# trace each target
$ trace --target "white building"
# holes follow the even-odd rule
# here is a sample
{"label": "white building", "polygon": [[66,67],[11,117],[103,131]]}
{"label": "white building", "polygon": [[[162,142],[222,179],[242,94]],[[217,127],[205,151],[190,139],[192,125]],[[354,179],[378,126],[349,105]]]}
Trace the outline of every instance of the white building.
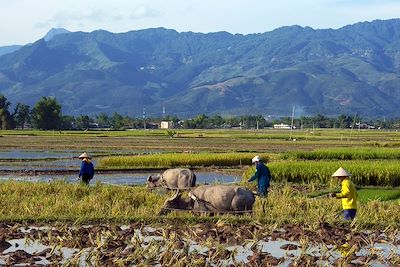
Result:
{"label": "white building", "polygon": [[161,123],[160,128],[163,129],[173,129],[174,127],[174,123],[171,121],[161,121]]}
{"label": "white building", "polygon": [[275,129],[291,129],[291,126],[287,124],[279,123],[281,124],[274,124],[273,127]]}

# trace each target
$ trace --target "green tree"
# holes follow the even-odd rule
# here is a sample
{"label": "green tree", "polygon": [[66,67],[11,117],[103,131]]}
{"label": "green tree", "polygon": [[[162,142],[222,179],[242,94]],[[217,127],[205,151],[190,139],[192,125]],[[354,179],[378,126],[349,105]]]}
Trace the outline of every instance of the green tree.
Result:
{"label": "green tree", "polygon": [[349,128],[351,127],[353,118],[347,115],[343,115],[343,114],[339,116],[338,116],[337,120],[338,124],[338,127],[341,128]]}
{"label": "green tree", "polygon": [[209,127],[212,128],[221,128],[224,123],[224,119],[219,115],[215,115],[209,118]]}
{"label": "green tree", "polygon": [[64,129],[65,130],[70,129],[74,129],[75,127],[74,128],[75,122],[75,118],[72,116],[68,115],[64,115],[63,117],[62,115],[61,125],[60,129]]}
{"label": "green tree", "polygon": [[61,106],[54,97],[42,97],[35,105],[32,111],[32,119],[33,123],[36,128],[45,130],[58,129],[62,128],[62,121]]}
{"label": "green tree", "polygon": [[110,118],[111,126],[114,130],[119,130],[123,128],[124,124],[124,117],[118,113],[116,112],[114,112]]}
{"label": "green tree", "polygon": [[5,96],[1,95],[0,96],[0,128],[4,130],[7,129],[12,129],[13,127],[12,119],[11,115],[8,110],[9,107],[11,103],[9,102]]}
{"label": "green tree", "polygon": [[90,125],[91,121],[90,117],[87,115],[81,115],[75,119],[76,127],[79,129],[88,129]]}
{"label": "green tree", "polygon": [[105,113],[103,112],[97,115],[95,120],[98,124],[100,128],[106,128],[110,127],[111,124],[110,119],[108,115]]}
{"label": "green tree", "polygon": [[171,121],[175,123],[175,124],[178,123],[179,119],[176,115],[168,115],[164,118],[161,119],[164,121]]}
{"label": "green tree", "polygon": [[320,128],[328,128],[332,127],[332,125],[330,121],[326,116],[319,114],[318,114],[313,117],[312,118],[312,122],[314,123],[315,127]]}
{"label": "green tree", "polygon": [[24,129],[25,124],[29,122],[30,122],[30,118],[31,116],[30,111],[30,107],[27,105],[20,103],[18,103],[15,108],[13,116],[14,121],[16,126],[22,128],[20,129]]}
{"label": "green tree", "polygon": [[204,114],[199,114],[201,115],[198,115],[192,120],[195,126],[194,128],[202,129],[207,128],[208,121],[209,117]]}

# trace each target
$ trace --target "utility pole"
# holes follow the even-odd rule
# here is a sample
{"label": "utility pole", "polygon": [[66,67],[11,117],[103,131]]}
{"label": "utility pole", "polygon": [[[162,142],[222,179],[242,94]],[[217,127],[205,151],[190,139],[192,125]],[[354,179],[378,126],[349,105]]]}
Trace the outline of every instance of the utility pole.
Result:
{"label": "utility pole", "polygon": [[146,126],[145,115],[145,108],[143,108],[143,115],[142,116],[143,118],[144,130],[146,130]]}
{"label": "utility pole", "polygon": [[162,114],[162,118],[165,118],[166,110],[165,109],[165,105],[163,104]]}
{"label": "utility pole", "polygon": [[290,135],[289,140],[292,140],[292,133],[294,121],[294,116],[295,108],[293,105],[292,114],[291,120]]}

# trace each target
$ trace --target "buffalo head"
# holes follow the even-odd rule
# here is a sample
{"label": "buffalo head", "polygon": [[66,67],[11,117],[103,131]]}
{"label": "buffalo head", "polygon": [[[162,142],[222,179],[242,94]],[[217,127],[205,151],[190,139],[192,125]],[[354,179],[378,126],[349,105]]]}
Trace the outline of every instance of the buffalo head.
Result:
{"label": "buffalo head", "polygon": [[175,209],[184,210],[192,210],[194,205],[194,200],[191,198],[182,198],[182,192],[178,189],[177,188],[174,194],[174,195],[166,200],[165,199],[164,205],[160,212],[159,211],[159,215],[165,215]]}
{"label": "buffalo head", "polygon": [[160,179],[161,175],[159,174],[155,175],[149,175],[147,179],[147,183],[146,181],[147,188],[152,189],[156,187],[162,186],[161,185],[161,181]]}

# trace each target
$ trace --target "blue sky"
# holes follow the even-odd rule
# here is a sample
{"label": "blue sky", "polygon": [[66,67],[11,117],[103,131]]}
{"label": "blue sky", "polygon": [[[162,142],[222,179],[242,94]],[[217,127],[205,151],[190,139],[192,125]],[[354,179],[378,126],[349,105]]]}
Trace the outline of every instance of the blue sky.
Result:
{"label": "blue sky", "polygon": [[162,27],[173,29],[179,31],[208,32],[225,31],[244,34],[266,32],[282,26],[296,25],[309,26],[315,29],[338,28],[359,22],[400,17],[400,0],[253,0],[115,0],[111,1],[97,0],[0,0],[0,46],[31,43],[44,36],[49,29],[60,27],[73,31],[84,31],[88,32],[99,29],[103,29],[113,32],[123,32],[147,28]]}

